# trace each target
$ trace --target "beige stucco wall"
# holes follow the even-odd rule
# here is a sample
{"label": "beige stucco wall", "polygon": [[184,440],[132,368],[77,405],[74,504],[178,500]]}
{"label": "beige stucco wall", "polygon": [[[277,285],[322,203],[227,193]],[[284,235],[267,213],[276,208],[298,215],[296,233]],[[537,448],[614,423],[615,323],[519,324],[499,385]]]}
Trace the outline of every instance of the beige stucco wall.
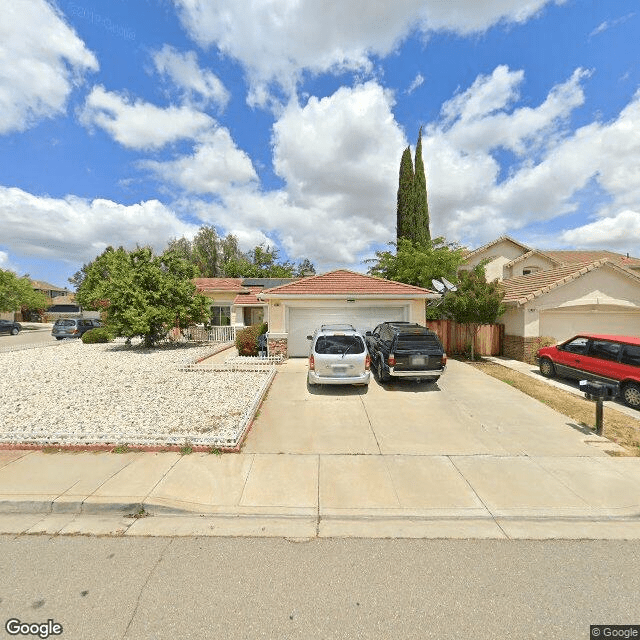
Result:
{"label": "beige stucco wall", "polygon": [[542,271],[550,269],[555,266],[553,262],[548,259],[536,254],[535,254],[518,262],[510,267],[505,267],[504,270],[503,277],[505,278],[515,277],[523,275],[523,270],[527,268],[537,267]]}
{"label": "beige stucco wall", "polygon": [[473,256],[469,261],[464,263],[460,268],[470,270],[485,259],[489,259],[489,261],[485,266],[486,280],[490,281],[503,278],[504,266],[511,261],[525,253],[523,249],[516,246],[508,241],[504,240]]}
{"label": "beige stucco wall", "polygon": [[[549,310],[572,310],[583,313],[597,313],[602,320],[603,332],[606,332],[606,313],[618,314],[622,312],[640,312],[640,284],[623,275],[605,267],[590,272],[567,284],[556,288],[520,307],[509,307],[503,318],[505,326],[505,334],[527,337],[541,336],[540,313]],[[568,327],[566,332],[552,336],[557,340],[563,339],[574,332],[573,327]]]}

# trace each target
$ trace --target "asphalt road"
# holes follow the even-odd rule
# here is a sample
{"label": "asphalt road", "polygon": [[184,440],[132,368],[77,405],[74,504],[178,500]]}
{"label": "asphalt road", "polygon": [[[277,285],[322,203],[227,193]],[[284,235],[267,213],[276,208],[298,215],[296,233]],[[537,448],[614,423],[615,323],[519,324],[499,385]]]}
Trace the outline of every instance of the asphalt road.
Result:
{"label": "asphalt road", "polygon": [[11,637],[5,630],[6,619],[43,623],[50,619],[63,626],[62,639],[103,639],[300,638],[390,638],[485,639],[534,638],[573,640],[589,637],[589,624],[640,624],[640,542],[584,541],[487,541],[316,539],[310,541],[240,538],[146,538],[138,539],[82,537],[0,536],[0,637]]}
{"label": "asphalt road", "polygon": [[[7,348],[14,346],[25,345],[30,345],[48,343],[55,343],[57,342],[51,334],[53,324],[48,324],[34,330],[23,329],[18,335],[14,336],[7,334],[0,335],[0,349]],[[20,323],[24,325],[26,323]]]}

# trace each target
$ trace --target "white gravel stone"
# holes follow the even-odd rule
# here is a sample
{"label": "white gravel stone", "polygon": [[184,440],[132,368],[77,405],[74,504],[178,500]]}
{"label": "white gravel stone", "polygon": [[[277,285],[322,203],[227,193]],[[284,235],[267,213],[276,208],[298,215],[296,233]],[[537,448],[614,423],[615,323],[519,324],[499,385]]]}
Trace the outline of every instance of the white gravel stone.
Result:
{"label": "white gravel stone", "polygon": [[106,443],[140,445],[185,444],[211,446],[233,446],[238,440],[265,387],[273,375],[273,367],[234,366],[232,370],[217,370],[210,368],[184,370],[185,366],[212,353],[215,346],[184,345],[146,350],[138,346],[133,348],[115,343],[88,345],[78,341],[59,343],[55,348],[32,349],[0,354],[0,443],[77,444]]}

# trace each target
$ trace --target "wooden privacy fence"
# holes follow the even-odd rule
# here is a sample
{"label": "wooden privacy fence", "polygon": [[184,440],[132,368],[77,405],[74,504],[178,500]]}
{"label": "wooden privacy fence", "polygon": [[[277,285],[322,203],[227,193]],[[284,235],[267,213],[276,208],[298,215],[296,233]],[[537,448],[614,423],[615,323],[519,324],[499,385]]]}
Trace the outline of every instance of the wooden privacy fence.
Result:
{"label": "wooden privacy fence", "polygon": [[[425,325],[438,334],[446,353],[453,354],[463,354],[469,352],[473,333],[472,326],[443,319],[444,320],[427,320]],[[477,355],[495,356],[501,355],[504,336],[504,325],[500,324],[481,325],[475,337],[474,350]]]}

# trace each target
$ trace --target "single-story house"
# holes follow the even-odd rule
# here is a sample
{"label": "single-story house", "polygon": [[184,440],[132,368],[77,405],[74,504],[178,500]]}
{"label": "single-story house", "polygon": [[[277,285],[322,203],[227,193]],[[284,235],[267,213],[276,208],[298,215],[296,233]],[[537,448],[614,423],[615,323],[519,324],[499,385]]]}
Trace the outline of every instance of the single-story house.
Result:
{"label": "single-story house", "polygon": [[265,289],[292,282],[294,278],[196,278],[194,282],[199,292],[209,299],[210,316],[211,324],[215,326],[228,326],[239,328],[268,321],[268,303],[260,300],[255,296]]}
{"label": "single-story house", "polygon": [[340,269],[320,275],[302,278],[292,282],[264,290],[255,297],[268,304],[268,320],[269,328],[267,336],[269,353],[281,353],[294,357],[304,357],[308,355],[309,343],[307,339],[321,324],[340,323],[350,323],[363,332],[372,329],[383,321],[409,321],[425,325],[425,303],[427,299],[440,298],[439,294],[427,289]]}
{"label": "single-story house", "polygon": [[505,327],[504,352],[507,356],[530,362],[543,337],[559,342],[581,332],[588,332],[612,335],[640,335],[640,259],[608,251],[542,251],[530,248],[506,236],[502,237],[469,253],[462,268],[471,268],[484,260],[488,260],[485,269],[488,280],[500,280],[505,291],[504,301],[507,310],[501,320]]}

